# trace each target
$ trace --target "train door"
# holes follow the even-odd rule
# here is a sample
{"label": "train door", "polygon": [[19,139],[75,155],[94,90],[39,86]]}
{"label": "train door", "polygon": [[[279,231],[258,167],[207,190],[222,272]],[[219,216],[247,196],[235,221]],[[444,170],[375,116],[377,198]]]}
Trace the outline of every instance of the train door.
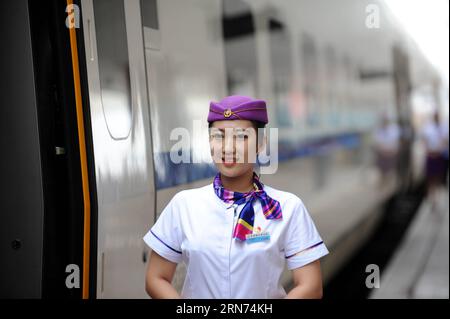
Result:
{"label": "train door", "polygon": [[96,181],[98,198],[98,237],[91,240],[97,240],[97,270],[96,290],[97,298],[139,298],[146,297],[144,279],[148,252],[142,239],[154,219],[155,193],[154,184],[151,137],[144,55],[142,27],[139,0],[81,0],[82,9],[86,60],[88,82]]}
{"label": "train door", "polygon": [[95,190],[90,174],[91,161],[85,161],[86,154],[90,154],[89,129],[84,129],[81,119],[88,123],[88,118],[84,117],[77,71],[76,59],[73,54],[76,49],[76,41],[71,41],[75,30],[67,28],[65,23],[67,3],[57,0],[39,2],[22,0],[18,1],[2,1],[0,7],[1,18],[0,38],[7,44],[2,50],[3,56],[0,67],[6,86],[2,86],[0,118],[4,120],[0,126],[2,139],[0,144],[5,151],[2,155],[1,187],[5,190],[0,205],[2,216],[0,236],[0,253],[2,257],[0,276],[0,298],[65,298],[77,299],[82,296],[81,291],[88,293],[88,275],[83,278],[82,290],[80,283],[81,265],[88,265],[83,252],[89,249],[89,245],[84,246],[84,234],[89,234],[89,228],[84,228],[83,220],[96,206],[95,200],[91,200]]}
{"label": "train door", "polygon": [[411,106],[410,102],[411,88],[409,57],[407,53],[398,45],[394,45],[392,50],[393,70],[393,80],[397,113],[398,123],[401,132],[400,139],[400,145],[398,161],[398,176],[401,189],[405,190],[410,186],[411,178],[411,163],[413,135],[411,120]]}

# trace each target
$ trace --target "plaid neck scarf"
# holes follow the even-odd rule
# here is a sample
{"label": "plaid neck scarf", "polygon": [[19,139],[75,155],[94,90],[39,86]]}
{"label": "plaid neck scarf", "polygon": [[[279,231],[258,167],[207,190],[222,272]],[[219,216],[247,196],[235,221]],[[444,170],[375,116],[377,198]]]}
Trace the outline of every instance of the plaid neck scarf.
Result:
{"label": "plaid neck scarf", "polygon": [[233,234],[233,238],[236,238],[242,241],[246,241],[246,234],[253,234],[253,228],[255,215],[253,207],[253,200],[260,199],[264,215],[266,219],[281,219],[282,215],[280,203],[267,195],[263,188],[263,184],[259,180],[258,176],[253,172],[253,190],[245,193],[234,192],[224,188],[220,178],[220,172],[215,177],[213,184],[216,195],[222,200],[227,203],[231,203],[239,205],[243,203],[246,203],[241,211]]}

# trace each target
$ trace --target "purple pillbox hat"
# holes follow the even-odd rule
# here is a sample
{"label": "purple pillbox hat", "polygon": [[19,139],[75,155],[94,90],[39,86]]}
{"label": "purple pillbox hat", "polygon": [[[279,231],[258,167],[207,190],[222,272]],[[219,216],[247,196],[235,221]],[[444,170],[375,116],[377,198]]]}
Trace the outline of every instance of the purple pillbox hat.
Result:
{"label": "purple pillbox hat", "polygon": [[210,102],[210,107],[207,121],[210,122],[225,120],[246,120],[262,122],[266,124],[268,123],[268,119],[266,105],[265,101],[255,99],[245,96],[234,95],[223,98],[220,102]]}

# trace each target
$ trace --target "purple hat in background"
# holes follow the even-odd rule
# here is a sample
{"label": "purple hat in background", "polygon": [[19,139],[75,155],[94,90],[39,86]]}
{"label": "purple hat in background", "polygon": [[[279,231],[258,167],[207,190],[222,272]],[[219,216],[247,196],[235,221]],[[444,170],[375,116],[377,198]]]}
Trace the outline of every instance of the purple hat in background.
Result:
{"label": "purple hat in background", "polygon": [[207,121],[210,122],[225,120],[245,120],[262,122],[266,124],[268,123],[268,119],[266,105],[265,101],[255,99],[245,96],[234,95],[223,98],[220,102],[210,102],[210,107]]}

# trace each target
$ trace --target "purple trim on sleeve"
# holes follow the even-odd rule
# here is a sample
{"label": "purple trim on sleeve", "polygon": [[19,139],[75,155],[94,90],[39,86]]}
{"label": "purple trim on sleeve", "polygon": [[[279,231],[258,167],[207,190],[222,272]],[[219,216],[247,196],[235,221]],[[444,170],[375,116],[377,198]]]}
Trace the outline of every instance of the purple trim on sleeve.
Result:
{"label": "purple trim on sleeve", "polygon": [[315,244],[301,251],[296,253],[289,256],[284,257],[287,259],[288,259],[300,253],[302,253],[306,251],[316,247],[323,243],[323,241],[320,242]]}
{"label": "purple trim on sleeve", "polygon": [[183,253],[173,248],[168,245],[162,240],[151,230],[150,229],[151,234],[152,234],[162,243],[167,247],[173,251],[177,253],[181,254]]}

